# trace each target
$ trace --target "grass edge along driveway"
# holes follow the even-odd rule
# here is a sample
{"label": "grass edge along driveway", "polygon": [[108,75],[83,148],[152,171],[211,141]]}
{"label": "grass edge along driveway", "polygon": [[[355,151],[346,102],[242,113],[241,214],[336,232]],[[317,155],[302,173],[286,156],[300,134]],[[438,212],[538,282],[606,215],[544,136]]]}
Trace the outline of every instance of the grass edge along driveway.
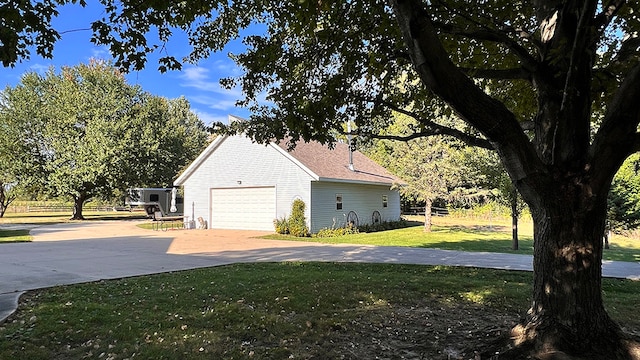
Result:
{"label": "grass edge along driveway", "polygon": [[[433,217],[432,233],[424,233],[422,224],[417,217],[409,217],[411,226],[405,228],[371,233],[362,233],[333,237],[322,238],[316,237],[298,238],[293,236],[276,234],[264,236],[263,238],[283,240],[320,242],[330,244],[342,244],[388,246],[431,248],[462,251],[506,253],[533,255],[533,227],[531,221],[521,221],[519,228],[519,250],[512,250],[512,232],[510,220],[505,219],[462,218],[450,216],[446,217]],[[635,262],[640,261],[640,240],[615,234],[610,241],[610,249],[604,249],[603,260]]]}

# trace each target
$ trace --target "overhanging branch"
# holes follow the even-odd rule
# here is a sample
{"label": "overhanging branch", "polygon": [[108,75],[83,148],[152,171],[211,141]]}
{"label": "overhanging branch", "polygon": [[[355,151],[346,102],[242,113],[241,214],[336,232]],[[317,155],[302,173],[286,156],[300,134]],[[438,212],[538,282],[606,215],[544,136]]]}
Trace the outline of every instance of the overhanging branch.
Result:
{"label": "overhanging branch", "polygon": [[466,68],[461,67],[460,70],[465,73],[469,76],[474,78],[478,78],[500,80],[517,80],[515,79],[530,80],[531,78],[531,74],[523,69],[522,68],[506,69],[488,69]]}
{"label": "overhanging branch", "polygon": [[419,138],[427,137],[431,136],[448,135],[453,136],[468,145],[471,146],[483,148],[490,150],[494,150],[494,149],[490,142],[484,139],[479,138],[468,135],[463,133],[455,135],[451,133],[440,132],[436,131],[420,131],[422,132],[417,132],[407,135],[392,135],[370,134],[361,134],[372,138],[385,140],[408,141]]}
{"label": "overhanging branch", "polygon": [[[388,0],[395,14],[415,70],[424,85],[452,108],[461,119],[477,129],[498,152],[502,158],[512,180],[520,181],[532,176],[539,178],[547,172],[533,145],[513,113],[500,101],[488,95],[470,78],[459,69],[451,60],[450,55],[444,47],[438,32],[434,26],[431,15],[428,11],[429,7],[421,0]],[[521,54],[523,66],[526,70],[537,68],[537,60],[531,57],[524,48],[504,34],[500,34],[493,39],[513,45]]]}
{"label": "overhanging branch", "polygon": [[449,24],[438,22],[434,22],[434,27],[448,34],[460,36],[476,40],[493,42],[503,44],[515,54],[527,70],[534,71],[538,65],[538,61],[528,52],[526,48],[520,45],[520,44],[505,33],[501,31],[492,29],[484,26],[479,30],[475,30],[459,29]]}
{"label": "overhanging branch", "polygon": [[378,139],[382,139],[406,141],[422,137],[445,135],[453,137],[461,141],[470,146],[474,146],[492,150],[494,149],[493,145],[488,140],[474,136],[459,130],[436,123],[413,112],[399,107],[393,104],[378,100],[377,104],[385,106],[396,112],[410,117],[416,120],[422,125],[423,129],[408,135],[393,135],[365,134],[368,136]]}
{"label": "overhanging branch", "polygon": [[[607,106],[607,110],[599,130],[596,134],[590,152],[598,172],[604,174],[614,173],[626,158],[632,153],[640,150],[640,136],[637,131],[640,120],[640,104],[637,100],[640,96],[640,63],[630,71]],[[608,179],[604,178],[603,183],[607,183]]]}
{"label": "overhanging branch", "polygon": [[625,0],[612,0],[603,8],[601,13],[596,16],[595,25],[599,27],[600,35],[602,35],[608,26],[615,17],[622,7],[627,1]]}

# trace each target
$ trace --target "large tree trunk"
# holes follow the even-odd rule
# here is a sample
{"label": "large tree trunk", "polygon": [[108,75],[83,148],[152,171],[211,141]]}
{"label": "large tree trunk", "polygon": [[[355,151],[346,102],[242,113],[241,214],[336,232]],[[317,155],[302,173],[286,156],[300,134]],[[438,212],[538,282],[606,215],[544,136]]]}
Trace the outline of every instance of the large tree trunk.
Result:
{"label": "large tree trunk", "polygon": [[[528,5],[536,7],[542,38],[537,54],[530,54],[505,33],[502,44],[513,49],[535,90],[538,108],[532,133],[523,131],[521,119],[501,101],[493,97],[469,77],[453,54],[461,49],[442,42],[445,27],[441,23],[441,15],[433,15],[428,2],[417,0],[390,0],[413,66],[425,87],[451,106],[458,116],[489,139],[519,191],[531,209],[534,221],[534,284],[532,304],[526,322],[514,329],[515,340],[521,349],[532,345],[538,353],[536,359],[640,359],[639,350],[632,354],[619,329],[604,310],[601,291],[602,238],[604,231],[606,196],[613,176],[624,160],[639,148],[638,127],[640,116],[640,65],[635,65],[611,88],[617,88],[604,111],[592,115],[593,95],[602,96],[591,86],[595,54],[604,25],[593,17],[600,7],[597,1],[550,2],[538,1]],[[483,31],[462,31],[453,26],[456,34],[468,34],[467,40],[489,39]],[[593,121],[603,114],[600,126],[594,134]],[[500,60],[486,69],[505,69]]]}
{"label": "large tree trunk", "polygon": [[525,323],[514,328],[514,338],[517,345],[530,346],[543,358],[565,359],[564,353],[581,359],[635,359],[625,347],[620,327],[611,320],[603,306],[601,287],[602,238],[605,226],[606,200],[595,204],[591,201],[593,197],[582,194],[572,199],[567,196],[562,197],[557,194],[549,194],[539,202],[540,206],[531,207],[534,224],[534,279],[532,304]]}
{"label": "large tree trunk", "polygon": [[86,197],[84,194],[80,194],[73,197],[74,198],[73,213],[72,217],[69,219],[74,220],[85,220],[84,216],[83,215],[83,207],[85,200],[86,202]]}

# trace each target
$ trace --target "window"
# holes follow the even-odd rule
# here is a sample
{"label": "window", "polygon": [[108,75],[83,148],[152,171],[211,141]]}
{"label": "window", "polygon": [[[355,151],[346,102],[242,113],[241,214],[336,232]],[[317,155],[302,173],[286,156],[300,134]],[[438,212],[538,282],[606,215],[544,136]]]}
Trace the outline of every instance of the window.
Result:
{"label": "window", "polygon": [[149,200],[152,202],[158,202],[159,200],[159,195],[157,194],[150,194],[150,196]]}
{"label": "window", "polygon": [[388,195],[382,195],[382,207],[384,208],[388,207]]}
{"label": "window", "polygon": [[336,194],[336,210],[342,210],[343,208],[343,202],[342,195],[340,194]]}

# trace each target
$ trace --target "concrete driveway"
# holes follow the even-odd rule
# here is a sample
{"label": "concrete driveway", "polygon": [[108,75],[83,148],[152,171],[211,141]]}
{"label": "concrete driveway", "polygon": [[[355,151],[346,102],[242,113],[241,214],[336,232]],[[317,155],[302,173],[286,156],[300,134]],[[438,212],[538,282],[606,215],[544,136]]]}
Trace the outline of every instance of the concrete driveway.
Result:
{"label": "concrete driveway", "polygon": [[[530,271],[532,267],[532,257],[525,255],[486,253],[471,253],[432,249],[351,245],[333,245],[305,242],[266,240],[256,238],[266,232],[226,230],[180,230],[154,231],[141,229],[136,226],[141,221],[90,221],[41,226],[31,229],[34,242],[5,244],[0,245],[0,322],[15,310],[19,297],[24,291],[52,286],[85,282],[245,262],[313,261],[342,262],[368,262],[465,266]],[[616,262],[606,262],[602,268],[605,276],[640,280],[640,263]]]}

